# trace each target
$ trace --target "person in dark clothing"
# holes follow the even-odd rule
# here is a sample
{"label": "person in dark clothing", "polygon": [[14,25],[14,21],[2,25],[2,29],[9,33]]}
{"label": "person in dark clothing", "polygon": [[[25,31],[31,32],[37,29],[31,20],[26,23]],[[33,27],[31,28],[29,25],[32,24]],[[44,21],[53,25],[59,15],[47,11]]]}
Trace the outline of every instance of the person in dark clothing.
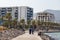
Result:
{"label": "person in dark clothing", "polygon": [[32,29],[32,34],[34,34],[34,29],[32,27],[31,31]]}
{"label": "person in dark clothing", "polygon": [[32,25],[31,25],[29,29],[29,34],[34,34],[34,29]]}
{"label": "person in dark clothing", "polygon": [[29,34],[31,34],[31,30],[32,31],[30,27],[29,32]]}

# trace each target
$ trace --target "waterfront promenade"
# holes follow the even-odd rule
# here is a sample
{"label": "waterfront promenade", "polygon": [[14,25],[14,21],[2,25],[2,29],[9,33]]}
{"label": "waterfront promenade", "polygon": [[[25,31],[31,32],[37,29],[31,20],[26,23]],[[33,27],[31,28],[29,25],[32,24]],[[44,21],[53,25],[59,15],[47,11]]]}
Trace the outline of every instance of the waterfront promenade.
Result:
{"label": "waterfront promenade", "polygon": [[25,31],[25,34],[24,34],[12,39],[13,40],[42,40],[40,36],[39,37],[37,32],[33,32],[35,33],[30,35],[28,31]]}

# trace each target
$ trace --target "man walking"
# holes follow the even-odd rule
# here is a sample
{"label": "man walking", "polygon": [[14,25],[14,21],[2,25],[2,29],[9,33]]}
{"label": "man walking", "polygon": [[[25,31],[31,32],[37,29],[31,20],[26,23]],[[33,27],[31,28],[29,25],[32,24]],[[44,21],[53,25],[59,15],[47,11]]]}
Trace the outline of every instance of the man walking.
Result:
{"label": "man walking", "polygon": [[32,31],[30,27],[29,29],[29,34],[31,34],[31,30]]}
{"label": "man walking", "polygon": [[34,34],[34,29],[32,25],[31,25],[29,29],[29,34]]}

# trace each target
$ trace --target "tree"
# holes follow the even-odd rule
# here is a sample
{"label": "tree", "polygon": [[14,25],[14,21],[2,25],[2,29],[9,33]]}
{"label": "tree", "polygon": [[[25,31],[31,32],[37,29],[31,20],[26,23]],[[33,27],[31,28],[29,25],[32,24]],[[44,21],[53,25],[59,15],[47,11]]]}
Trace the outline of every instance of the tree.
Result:
{"label": "tree", "polygon": [[41,29],[42,24],[43,23],[39,21],[41,20],[37,20],[37,30]]}
{"label": "tree", "polygon": [[4,21],[3,26],[8,27],[9,22],[8,21]]}
{"label": "tree", "polygon": [[25,20],[23,19],[21,19],[20,22],[24,27],[25,25]]}
{"label": "tree", "polygon": [[40,20],[37,20],[37,25],[41,25],[41,24]]}
{"label": "tree", "polygon": [[31,20],[27,20],[27,24],[30,25],[31,24]]}
{"label": "tree", "polygon": [[25,24],[25,20],[23,18],[22,20],[21,18],[20,23]]}
{"label": "tree", "polygon": [[32,20],[27,20],[27,23],[25,27],[27,29],[30,27],[31,21]]}
{"label": "tree", "polygon": [[5,17],[8,21],[10,21],[12,17],[11,14],[12,13],[7,13]]}
{"label": "tree", "polygon": [[30,27],[31,21],[32,20],[27,20],[27,23],[25,28],[28,29]]}
{"label": "tree", "polygon": [[11,21],[11,25],[13,28],[17,28],[17,19],[15,19]]}
{"label": "tree", "polygon": [[25,29],[25,21],[26,20],[22,19],[20,21],[20,26],[21,26],[24,31]]}
{"label": "tree", "polygon": [[7,13],[6,16],[3,17],[3,20],[8,21],[8,28],[10,28],[11,21],[12,15],[11,17],[11,13]]}
{"label": "tree", "polygon": [[36,20],[32,20],[32,23],[31,23],[35,31],[37,29]]}
{"label": "tree", "polygon": [[34,20],[32,20],[32,25],[35,25],[36,23],[36,21]]}

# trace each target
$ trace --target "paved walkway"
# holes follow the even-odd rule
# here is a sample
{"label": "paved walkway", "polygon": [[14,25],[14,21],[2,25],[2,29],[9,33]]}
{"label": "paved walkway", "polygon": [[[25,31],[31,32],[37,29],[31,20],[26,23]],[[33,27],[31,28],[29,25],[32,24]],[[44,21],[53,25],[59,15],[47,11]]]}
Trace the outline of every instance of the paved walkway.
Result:
{"label": "paved walkway", "polygon": [[42,40],[40,36],[37,35],[37,32],[35,32],[35,33],[30,35],[28,31],[26,31],[26,33],[17,37],[12,39],[13,40]]}

